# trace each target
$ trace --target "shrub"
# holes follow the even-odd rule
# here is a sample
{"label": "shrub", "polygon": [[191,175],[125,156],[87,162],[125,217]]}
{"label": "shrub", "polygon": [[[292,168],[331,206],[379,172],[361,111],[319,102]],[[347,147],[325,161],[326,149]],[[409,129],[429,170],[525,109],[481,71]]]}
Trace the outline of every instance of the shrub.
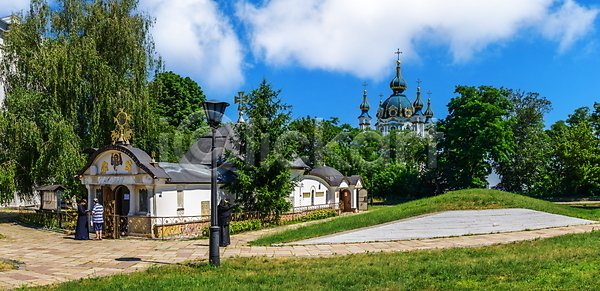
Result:
{"label": "shrub", "polygon": [[304,222],[309,221],[317,220],[337,216],[338,214],[337,210],[331,209],[319,209],[299,218],[299,220]]}
{"label": "shrub", "polygon": [[243,232],[248,231],[262,229],[263,225],[262,221],[257,219],[253,219],[251,220],[239,221],[235,221],[231,222],[229,227],[230,233],[234,234]]}
{"label": "shrub", "polygon": [[[230,223],[229,228],[230,234],[234,234],[241,233],[246,231],[257,230],[263,228],[263,224],[261,220],[257,219],[250,219],[252,220],[237,221],[233,221]],[[210,233],[210,232],[208,225],[207,227],[203,228],[202,232],[202,236],[209,237]]]}

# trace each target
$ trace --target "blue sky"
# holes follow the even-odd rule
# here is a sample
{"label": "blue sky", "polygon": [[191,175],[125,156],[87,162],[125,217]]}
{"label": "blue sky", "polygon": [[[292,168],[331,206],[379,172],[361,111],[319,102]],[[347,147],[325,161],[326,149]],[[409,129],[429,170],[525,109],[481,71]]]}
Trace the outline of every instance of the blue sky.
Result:
{"label": "blue sky", "polygon": [[[356,126],[363,89],[362,84],[366,82],[373,118],[381,93],[385,98],[392,93],[388,86],[395,73],[396,50],[401,49],[402,73],[409,86],[405,93],[413,100],[419,78],[423,94],[430,91],[435,116],[443,119],[447,114],[446,104],[452,99],[455,85],[481,86],[488,85],[539,93],[553,103],[553,111],[546,116],[546,125],[565,118],[577,108],[600,102],[600,2],[588,0],[376,0],[272,0],[268,1],[154,0],[140,0],[140,8],[156,18],[156,23],[152,31],[157,51],[165,61],[166,69],[198,81],[208,98],[232,102],[238,91],[251,91],[265,78],[277,89],[282,89],[281,96],[285,103],[293,106],[294,117],[310,116],[324,118],[338,117],[342,122]],[[27,8],[28,1],[16,0],[0,5],[0,16]],[[226,113],[232,119],[237,119],[234,105]]]}

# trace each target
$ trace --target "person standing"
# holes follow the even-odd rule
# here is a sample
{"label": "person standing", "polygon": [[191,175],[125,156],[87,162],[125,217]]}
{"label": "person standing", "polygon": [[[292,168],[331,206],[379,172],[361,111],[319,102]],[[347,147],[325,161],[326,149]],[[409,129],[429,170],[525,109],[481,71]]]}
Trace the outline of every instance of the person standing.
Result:
{"label": "person standing", "polygon": [[82,199],[79,204],[78,207],[77,213],[78,217],[77,218],[77,222],[75,234],[75,239],[78,240],[88,240],[89,238],[89,227],[87,213],[88,215],[89,210],[86,209],[87,201],[86,199]]}
{"label": "person standing", "polygon": [[224,199],[218,206],[218,221],[220,232],[219,245],[224,248],[230,244],[229,223],[230,224],[232,212],[235,205],[229,203],[229,199]]}
{"label": "person standing", "polygon": [[94,198],[94,206],[92,210],[92,221],[95,233],[95,240],[102,240],[103,222],[104,222],[103,217],[103,211],[104,213],[103,207],[99,202],[98,198]]}

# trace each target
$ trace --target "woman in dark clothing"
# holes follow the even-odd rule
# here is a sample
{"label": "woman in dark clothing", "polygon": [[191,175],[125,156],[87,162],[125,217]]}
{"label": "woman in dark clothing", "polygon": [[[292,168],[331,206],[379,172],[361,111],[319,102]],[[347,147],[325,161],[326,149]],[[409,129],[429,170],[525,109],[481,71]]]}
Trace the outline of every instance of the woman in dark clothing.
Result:
{"label": "woman in dark clothing", "polygon": [[75,239],[78,240],[87,240],[89,239],[89,235],[88,228],[89,227],[87,213],[89,212],[86,208],[87,202],[84,198],[78,206],[78,209],[77,214],[78,212],[77,224],[75,234]]}
{"label": "woman in dark clothing", "polygon": [[227,199],[221,201],[218,207],[218,221],[220,232],[219,245],[222,247],[227,247],[230,243],[229,225],[231,220],[231,216],[233,209],[235,205],[229,203]]}

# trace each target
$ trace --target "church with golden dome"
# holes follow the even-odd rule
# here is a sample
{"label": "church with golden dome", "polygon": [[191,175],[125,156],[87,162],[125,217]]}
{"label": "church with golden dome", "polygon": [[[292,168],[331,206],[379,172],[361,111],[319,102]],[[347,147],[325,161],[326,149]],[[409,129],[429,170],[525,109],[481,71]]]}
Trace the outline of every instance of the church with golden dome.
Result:
{"label": "church with golden dome", "polygon": [[[425,137],[429,129],[433,127],[433,111],[431,108],[431,100],[429,97],[426,110],[421,95],[421,88],[417,87],[415,99],[413,103],[404,93],[408,86],[401,73],[401,63],[398,57],[396,64],[396,72],[395,76],[390,83],[390,87],[392,94],[385,100],[380,100],[376,115],[375,129],[379,131],[384,135],[388,134],[393,130],[405,130],[412,131],[420,136]],[[366,88],[363,93],[363,100],[360,106],[361,114],[358,118],[359,122],[359,128],[363,130],[371,129],[371,122],[372,118],[369,114],[370,106],[368,102],[367,92]],[[398,50],[397,55],[401,54]]]}

